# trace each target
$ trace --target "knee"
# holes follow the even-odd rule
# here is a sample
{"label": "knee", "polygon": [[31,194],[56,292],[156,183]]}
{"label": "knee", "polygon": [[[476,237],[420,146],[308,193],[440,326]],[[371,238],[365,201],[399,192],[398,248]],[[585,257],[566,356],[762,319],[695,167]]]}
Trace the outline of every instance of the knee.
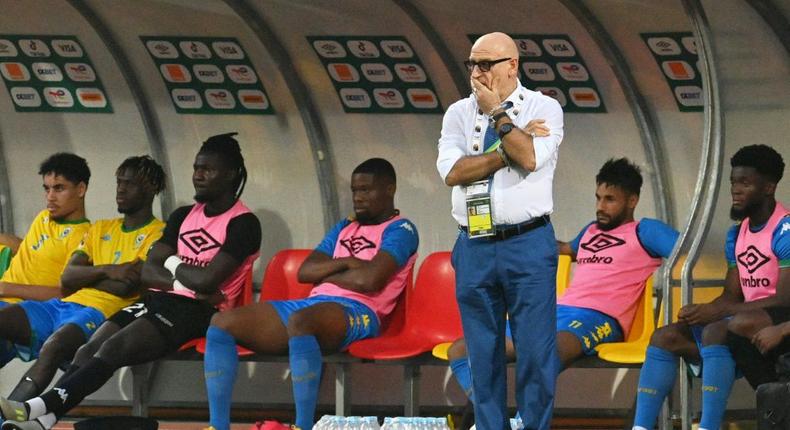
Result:
{"label": "knee", "polygon": [[98,346],[88,343],[77,349],[73,359],[73,363],[78,364],[83,363],[92,357],[96,353]]}
{"label": "knee", "polygon": [[75,350],[50,338],[42,347],[37,362],[40,364],[49,366],[51,365],[58,366],[62,363],[70,360],[73,356]]}
{"label": "knee", "polygon": [[290,337],[309,335],[315,335],[317,328],[314,319],[312,318],[306,313],[302,311],[297,311],[290,315],[286,326],[288,335]]}
{"label": "knee", "polygon": [[747,311],[749,312],[738,313],[728,322],[727,329],[733,333],[740,336],[749,338],[762,328],[759,324],[756,317],[758,313],[757,311]]}
{"label": "knee", "polygon": [[651,337],[650,345],[656,347],[672,352],[675,352],[686,339],[684,335],[679,328],[673,325],[665,326],[655,330]]}
{"label": "knee", "polygon": [[454,341],[448,349],[447,353],[449,361],[453,361],[467,357],[467,350],[465,344],[464,338]]}
{"label": "knee", "polygon": [[719,321],[719,322],[708,324],[704,329],[702,335],[702,341],[703,345],[720,345],[726,343],[727,325],[727,321]]}
{"label": "knee", "polygon": [[225,331],[230,331],[232,328],[232,322],[233,318],[228,316],[229,312],[217,312],[212,316],[211,320],[210,325],[216,327]]}

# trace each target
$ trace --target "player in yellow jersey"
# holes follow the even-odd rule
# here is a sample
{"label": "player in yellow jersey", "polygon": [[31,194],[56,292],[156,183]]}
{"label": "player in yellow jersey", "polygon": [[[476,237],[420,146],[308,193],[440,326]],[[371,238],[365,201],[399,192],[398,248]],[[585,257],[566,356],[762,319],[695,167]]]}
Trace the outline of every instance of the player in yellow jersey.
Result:
{"label": "player in yellow jersey", "polygon": [[[71,360],[76,351],[107,318],[122,308],[134,302],[139,297],[141,268],[150,248],[161,236],[165,224],[152,215],[153,198],[164,188],[165,175],[161,167],[149,156],[129,157],[117,169],[116,203],[118,211],[124,217],[97,221],[84,236],[79,246],[73,253],[61,277],[61,287],[64,298],[56,298],[45,302],[25,301],[17,305],[25,311],[29,334],[29,342],[16,345],[18,356],[23,359],[39,358],[9,397],[16,400],[26,400],[39,394],[49,384],[59,365]],[[0,325],[4,324],[3,311],[0,311]]]}
{"label": "player in yellow jersey", "polygon": [[17,248],[9,267],[0,279],[0,340],[0,367],[16,356],[15,344],[29,344],[32,334],[24,310],[18,306],[9,306],[24,300],[46,300],[61,296],[60,276],[69,258],[91,225],[85,217],[84,200],[90,177],[90,171],[84,159],[72,153],[56,153],[40,164],[39,173],[43,179],[46,208],[37,215],[24,238],[20,239],[8,234],[4,235],[3,242],[12,249]]}

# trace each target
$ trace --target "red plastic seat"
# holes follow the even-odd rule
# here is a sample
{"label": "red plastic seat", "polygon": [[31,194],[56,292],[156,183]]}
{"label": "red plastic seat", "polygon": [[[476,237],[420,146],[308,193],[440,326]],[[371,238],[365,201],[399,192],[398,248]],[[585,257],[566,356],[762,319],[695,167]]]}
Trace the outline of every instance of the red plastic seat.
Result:
{"label": "red plastic seat", "polygon": [[359,341],[352,344],[348,352],[353,356],[365,359],[373,359],[392,360],[413,357],[429,351],[439,343],[452,341],[463,336],[460,316],[455,297],[455,274],[450,262],[450,252],[437,252],[428,256],[422,264],[418,272],[414,287],[411,291],[407,291],[405,299],[405,322],[399,330],[389,330],[378,337]]}
{"label": "red plastic seat", "polygon": [[259,301],[284,300],[290,300],[304,298],[308,296],[313,286],[312,284],[299,283],[297,279],[299,269],[304,261],[313,251],[309,249],[286,249],[279,252],[272,257],[266,268],[263,279]]}
{"label": "red plastic seat", "polygon": [[[272,257],[267,266],[264,275],[259,302],[275,300],[289,300],[307,297],[313,285],[309,284],[299,283],[297,279],[298,271],[304,261],[312,251],[308,249],[286,249],[279,252]],[[197,351],[205,354],[206,341],[204,337],[193,341]],[[241,346],[236,346],[240,356],[246,356],[254,354],[254,352]],[[252,289],[250,288],[248,300],[242,306],[253,302],[252,297]],[[247,298],[246,294],[242,297]]]}

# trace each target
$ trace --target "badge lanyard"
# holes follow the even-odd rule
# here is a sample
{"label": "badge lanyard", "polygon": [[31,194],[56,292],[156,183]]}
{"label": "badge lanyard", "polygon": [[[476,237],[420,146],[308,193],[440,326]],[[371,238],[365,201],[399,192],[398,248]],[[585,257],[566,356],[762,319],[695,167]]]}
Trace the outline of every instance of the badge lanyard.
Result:
{"label": "badge lanyard", "polygon": [[[496,232],[493,222],[493,208],[491,194],[494,174],[492,173],[488,178],[470,183],[465,187],[468,234],[470,239],[493,236]],[[481,145],[488,126],[487,121],[483,113],[478,109],[475,122],[472,141],[473,150],[476,152],[481,149]],[[521,109],[525,98],[522,89],[519,89],[519,101],[513,105],[512,110],[517,117]]]}

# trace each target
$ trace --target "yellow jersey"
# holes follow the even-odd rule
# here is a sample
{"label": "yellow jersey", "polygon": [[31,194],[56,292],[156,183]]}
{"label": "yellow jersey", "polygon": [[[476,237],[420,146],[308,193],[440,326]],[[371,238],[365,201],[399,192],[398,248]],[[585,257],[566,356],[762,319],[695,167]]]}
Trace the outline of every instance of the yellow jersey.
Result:
{"label": "yellow jersey", "polygon": [[[60,288],[60,276],[72,253],[78,246],[84,235],[90,227],[90,222],[86,219],[71,221],[58,221],[51,219],[48,210],[43,210],[37,215],[20,245],[16,255],[12,259],[9,267],[0,280],[11,283],[33,285],[49,286],[55,288]],[[6,297],[0,300],[11,303],[17,303],[22,299]]]}
{"label": "yellow jersey", "polygon": [[[161,220],[154,218],[146,224],[133,230],[126,230],[123,226],[123,218],[97,221],[84,236],[75,253],[85,253],[93,265],[121,264],[131,262],[137,259],[145,260],[152,245],[161,237],[165,225]],[[88,287],[86,287],[63,299],[64,302],[71,302],[98,309],[107,318],[137,300],[137,296],[125,298],[119,297],[107,292]]]}

